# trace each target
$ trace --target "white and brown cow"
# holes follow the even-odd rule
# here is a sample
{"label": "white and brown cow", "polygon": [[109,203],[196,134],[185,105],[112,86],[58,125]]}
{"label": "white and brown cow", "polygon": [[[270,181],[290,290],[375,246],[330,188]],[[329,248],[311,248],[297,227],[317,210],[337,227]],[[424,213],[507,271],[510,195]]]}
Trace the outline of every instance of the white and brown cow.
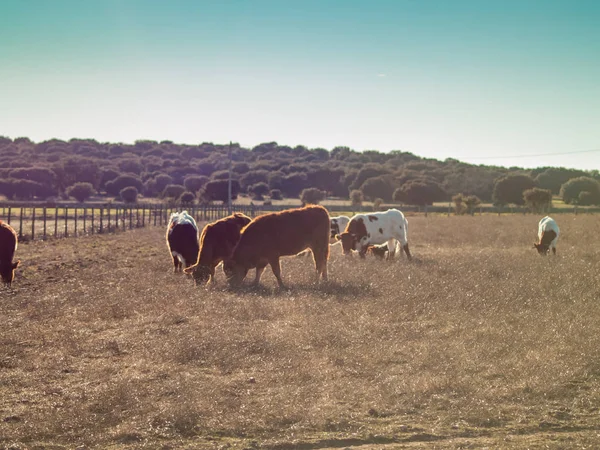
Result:
{"label": "white and brown cow", "polygon": [[390,209],[384,212],[376,212],[369,214],[357,214],[351,218],[344,232],[336,236],[342,243],[343,251],[345,255],[350,255],[352,250],[357,251],[362,258],[365,254],[369,246],[387,243],[388,253],[388,259],[393,259],[395,253],[396,243],[399,242],[402,250],[406,253],[408,259],[412,259],[408,244],[407,236],[408,222],[401,211],[394,209]]}
{"label": "white and brown cow", "polygon": [[540,255],[547,255],[551,247],[554,256],[556,253],[556,246],[560,231],[558,226],[554,219],[548,216],[546,216],[540,220],[538,227],[538,242],[533,245],[537,250]]}
{"label": "white and brown cow", "polygon": [[14,278],[14,271],[19,266],[20,261],[13,262],[13,258],[18,245],[18,239],[15,230],[8,224],[0,221],[0,276],[4,284],[10,287],[11,284]]}
{"label": "white and brown cow", "polygon": [[195,264],[198,259],[199,250],[198,233],[198,227],[193,217],[186,211],[176,212],[171,214],[166,234],[166,238],[168,247],[173,260],[174,272],[180,271]]}
{"label": "white and brown cow", "polygon": [[199,285],[206,283],[214,283],[215,270],[218,264],[230,257],[240,237],[241,230],[251,222],[251,218],[241,213],[234,213],[234,214],[207,225],[203,228],[200,239],[200,250],[197,262],[192,266],[184,269],[184,273],[192,275],[196,284]]}
{"label": "white and brown cow", "polygon": [[306,207],[265,214],[254,219],[242,230],[239,242],[236,246],[230,259],[226,260],[223,267],[230,284],[236,285],[242,282],[250,268],[256,268],[256,277],[253,283],[258,284],[266,266],[270,265],[280,287],[284,287],[281,276],[280,257],[296,255],[303,250],[308,248],[312,251],[314,259],[317,279],[327,280],[327,262],[329,254],[330,220],[327,210],[321,206],[311,205]]}
{"label": "white and brown cow", "polygon": [[[350,220],[349,216],[337,216],[335,217],[330,217],[330,238],[329,242],[331,247],[336,246],[340,246],[341,242],[336,239],[336,236],[345,229]],[[296,256],[303,257],[311,255],[311,250],[306,250],[301,252]]]}

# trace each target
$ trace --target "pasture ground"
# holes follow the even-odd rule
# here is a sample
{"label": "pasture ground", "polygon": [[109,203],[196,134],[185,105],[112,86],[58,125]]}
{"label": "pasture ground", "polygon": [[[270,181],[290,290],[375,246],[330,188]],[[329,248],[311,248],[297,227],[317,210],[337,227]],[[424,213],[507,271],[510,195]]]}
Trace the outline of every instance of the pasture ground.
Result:
{"label": "pasture ground", "polygon": [[0,449],[69,448],[230,448],[305,449],[338,448],[597,448],[600,444],[600,252],[597,216],[564,214],[557,218],[561,229],[557,257],[541,258],[533,248],[539,216],[410,217],[409,240],[415,261],[345,260],[334,250],[329,262],[330,282],[317,287],[312,284],[313,268],[310,259],[287,258],[281,266],[290,291],[279,291],[270,269],[264,272],[262,288],[228,291],[221,271],[215,289],[197,288],[184,275],[173,275],[162,228],[146,228],[125,233],[22,244],[16,256],[23,261],[12,291],[0,290]]}

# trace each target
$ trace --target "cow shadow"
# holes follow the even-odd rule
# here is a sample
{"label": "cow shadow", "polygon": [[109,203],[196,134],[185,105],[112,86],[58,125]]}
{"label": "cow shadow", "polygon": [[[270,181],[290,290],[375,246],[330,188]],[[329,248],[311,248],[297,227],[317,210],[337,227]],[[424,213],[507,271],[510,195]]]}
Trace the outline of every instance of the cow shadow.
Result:
{"label": "cow shadow", "polygon": [[251,284],[243,284],[237,287],[227,286],[226,291],[240,295],[251,295],[263,298],[291,298],[299,295],[303,296],[308,295],[326,299],[334,299],[337,301],[352,301],[361,299],[367,297],[372,298],[377,296],[376,289],[370,284],[366,282],[348,283],[342,283],[335,281],[326,281],[318,284],[313,282],[288,283],[284,289],[277,286],[269,286],[262,284],[257,285]]}

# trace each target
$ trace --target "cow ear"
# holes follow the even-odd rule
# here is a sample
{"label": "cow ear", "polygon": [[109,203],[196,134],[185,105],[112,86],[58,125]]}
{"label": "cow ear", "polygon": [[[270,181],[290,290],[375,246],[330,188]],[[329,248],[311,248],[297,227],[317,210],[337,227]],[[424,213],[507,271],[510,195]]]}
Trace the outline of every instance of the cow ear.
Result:
{"label": "cow ear", "polygon": [[20,260],[16,261],[14,264],[13,262],[12,268],[13,270],[17,268],[20,264],[21,261]]}

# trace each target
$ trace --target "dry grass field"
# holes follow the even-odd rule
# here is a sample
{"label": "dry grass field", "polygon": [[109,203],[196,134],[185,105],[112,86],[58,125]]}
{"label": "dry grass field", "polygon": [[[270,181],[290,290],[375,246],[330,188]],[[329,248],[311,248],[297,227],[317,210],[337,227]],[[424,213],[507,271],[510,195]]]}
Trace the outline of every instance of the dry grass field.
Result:
{"label": "dry grass field", "polygon": [[334,250],[329,262],[330,282],[314,287],[312,261],[288,257],[281,266],[290,291],[279,291],[270,269],[264,272],[262,288],[229,291],[220,270],[215,289],[195,288],[189,278],[171,273],[171,262],[161,228],[141,229],[125,233],[21,244],[16,255],[23,261],[12,291],[0,287],[0,449],[248,448],[284,449],[361,448],[597,448],[600,444],[600,252],[597,216],[555,216],[561,228],[557,257],[541,258],[531,246],[536,238],[538,216],[487,215],[471,217],[410,217],[409,235],[414,261],[347,260]]}

